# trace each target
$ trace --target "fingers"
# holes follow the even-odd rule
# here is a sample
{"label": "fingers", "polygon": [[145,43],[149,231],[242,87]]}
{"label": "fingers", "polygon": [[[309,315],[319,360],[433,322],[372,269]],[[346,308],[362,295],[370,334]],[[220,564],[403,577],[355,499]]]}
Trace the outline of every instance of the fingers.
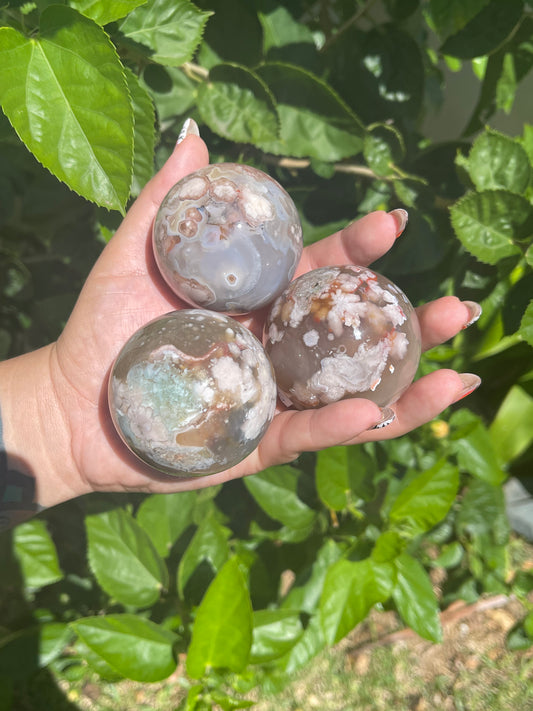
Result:
{"label": "fingers", "polygon": [[348,442],[375,425],[383,417],[380,408],[369,400],[361,399],[351,399],[334,403],[320,409],[300,411],[288,410],[276,416],[264,438],[258,448],[257,454],[260,459],[261,468],[292,461],[303,452],[314,451]]}
{"label": "fingers", "polygon": [[422,332],[422,350],[427,350],[452,338],[461,330],[475,322],[481,314],[481,307],[474,302],[467,301],[463,302],[454,296],[446,296],[421,306],[416,309]]}
{"label": "fingers", "polygon": [[373,212],[349,225],[340,231],[306,248],[303,253],[297,271],[297,276],[310,270],[325,266],[352,264],[367,266],[387,252],[404,229],[407,219],[407,213],[403,210],[395,210],[389,213],[382,211]]}
{"label": "fingers", "polygon": [[441,369],[423,377],[413,383],[397,402],[392,407],[396,414],[395,420],[385,428],[366,432],[356,438],[355,442],[359,443],[367,441],[388,439],[400,436],[434,419],[444,410],[452,404],[465,397],[478,387],[481,381],[477,376],[469,374],[461,374],[449,369]]}

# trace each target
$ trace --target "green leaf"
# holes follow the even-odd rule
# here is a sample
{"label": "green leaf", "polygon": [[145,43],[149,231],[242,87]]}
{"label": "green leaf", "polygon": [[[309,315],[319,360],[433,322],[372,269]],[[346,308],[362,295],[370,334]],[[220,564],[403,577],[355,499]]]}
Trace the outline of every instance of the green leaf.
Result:
{"label": "green leaf", "polygon": [[491,435],[479,418],[467,409],[463,409],[454,413],[450,421],[453,451],[457,454],[459,467],[463,471],[494,485],[502,483],[506,476],[503,470],[492,441]]}
{"label": "green leaf", "polygon": [[170,494],[154,494],[145,499],[141,504],[137,513],[137,521],[150,537],[159,555],[163,557],[167,556],[174,543],[192,522],[197,493],[192,491]]}
{"label": "green leaf", "polygon": [[339,446],[320,451],[317,455],[315,471],[317,491],[322,502],[329,508],[336,511],[340,511],[346,508],[350,500],[350,481],[348,463],[348,448]]}
{"label": "green leaf", "polygon": [[72,638],[72,633],[67,624],[62,622],[45,622],[40,625],[39,652],[39,665],[42,669],[47,666],[61,655],[65,648]]}
{"label": "green leaf", "polygon": [[449,37],[440,48],[440,53],[465,59],[469,59],[489,54],[499,47],[514,29],[522,17],[523,9],[523,0],[492,0],[488,4],[454,35]]}
{"label": "green leaf", "polygon": [[445,517],[457,494],[459,483],[459,473],[457,467],[443,460],[441,460],[431,468],[415,477],[399,494],[393,503],[389,513],[389,520],[392,525],[403,527],[408,526],[414,535],[421,532],[429,530]]}
{"label": "green leaf", "polygon": [[303,634],[303,630],[298,611],[286,609],[267,609],[254,612],[253,617],[253,640],[250,658],[250,662],[254,664],[262,664],[277,659],[287,653],[296,643]]}
{"label": "green leaf", "polygon": [[138,6],[145,4],[147,0],[70,0],[70,4],[81,13],[95,22],[102,26],[115,21],[124,17]]}
{"label": "green leaf", "polygon": [[392,591],[392,597],[399,613],[405,623],[415,631],[418,635],[435,643],[442,642],[442,630],[440,622],[438,601],[433,590],[433,586],[427,573],[421,564],[414,558],[405,552],[394,561],[396,572],[396,583]]}
{"label": "green leaf", "polygon": [[166,0],[150,0],[131,12],[120,25],[120,30],[125,40],[139,45],[148,51],[150,60],[164,65],[179,66],[191,60],[198,45],[201,40],[205,24],[212,13],[201,11],[188,0],[175,0],[171,3]]}
{"label": "green leaf", "polygon": [[402,136],[396,128],[383,124],[379,124],[369,127],[369,131],[364,139],[363,154],[368,165],[378,176],[387,176],[394,173],[394,165],[400,161],[405,153],[405,149]]}
{"label": "green leaf", "polygon": [[154,172],[155,126],[155,113],[150,96],[130,69],[126,69],[126,77],[131,97],[134,115],[134,158],[131,194],[136,197],[151,178]]}
{"label": "green leaf", "polygon": [[259,12],[258,16],[263,29],[263,49],[266,54],[272,49],[276,49],[290,45],[299,45],[299,50],[303,44],[311,44],[314,48],[314,43],[312,31],[304,24],[296,20],[291,14],[287,8],[282,5],[273,5],[266,11]]}
{"label": "green leaf", "polygon": [[316,516],[315,512],[300,499],[297,493],[298,478],[300,474],[298,470],[288,465],[272,467],[243,480],[249,492],[265,512],[272,518],[293,529],[303,529],[311,527],[314,523]]}
{"label": "green leaf", "polygon": [[479,260],[489,264],[496,264],[506,257],[520,254],[520,249],[515,245],[515,240],[521,240],[529,235],[532,210],[530,203],[522,196],[501,190],[491,190],[480,193],[468,193],[451,207],[451,221],[456,234],[467,250]]}
{"label": "green leaf", "polygon": [[151,621],[131,614],[117,614],[82,618],[71,623],[71,627],[87,646],[122,676],[140,682],[155,682],[167,678],[177,668],[172,648],[178,639],[176,635]]}
{"label": "green leaf", "polygon": [[130,189],[133,155],[133,112],[121,63],[110,40],[100,27],[71,8],[55,5],[42,12],[39,36],[28,39],[10,27],[0,28],[0,60],[2,67],[0,78],[0,104],[21,139],[40,162],[74,191],[99,205],[123,211]]}
{"label": "green leaf", "polygon": [[225,564],[209,587],[197,611],[186,663],[187,673],[193,678],[200,678],[211,669],[226,669],[236,672],[242,671],[248,663],[251,649],[253,620],[250,600],[247,585],[236,558],[232,558]]}
{"label": "green leaf", "polygon": [[478,137],[474,143],[468,158],[462,165],[466,167],[473,182],[478,190],[507,190],[514,193],[521,194],[525,191],[529,183],[531,172],[530,164],[527,153],[517,141],[500,133],[491,130],[485,132]]}
{"label": "green leaf", "polygon": [[[529,304],[522,318],[519,331],[519,335],[528,343],[533,347],[533,301],[529,303]],[[533,255],[533,251],[531,254]]]}
{"label": "green leaf", "polygon": [[455,34],[462,29],[488,4],[489,0],[429,0],[428,12],[431,25],[442,40],[451,35]]}
{"label": "green leaf", "polygon": [[341,560],[333,564],[328,571],[325,581],[320,606],[321,622],[325,637],[329,644],[335,644],[348,634],[354,627],[366,617],[373,605],[379,602],[383,602],[389,598],[392,591],[393,577],[393,567],[389,564],[379,564],[369,558],[361,561],[352,562],[347,560]]}
{"label": "green leaf", "polygon": [[168,587],[168,573],[165,565],[155,549],[148,535],[125,510],[118,508],[113,510],[87,516],[86,523],[88,542],[88,556],[90,565],[100,585],[108,594],[123,604],[144,607],[154,604],[159,598],[162,589]]}
{"label": "green leaf", "polygon": [[15,528],[13,534],[15,554],[21,566],[26,586],[33,590],[56,582],[64,578],[59,566],[59,562],[55,545],[46,527],[45,522],[39,519],[34,519],[19,525]]}
{"label": "green leaf", "polygon": [[252,144],[276,140],[278,135],[278,119],[273,99],[266,85],[256,74],[245,67],[234,64],[219,64],[210,71],[209,80],[198,87],[198,108],[204,122],[216,133],[232,141]]}
{"label": "green leaf", "polygon": [[330,162],[353,156],[361,151],[363,143],[364,129],[360,121],[335,92],[323,81],[311,73],[297,66],[279,62],[260,65],[256,71],[260,78],[267,84],[275,98],[281,122],[280,141],[261,142],[260,146],[263,150],[277,154],[286,154],[296,157],[311,157]]}
{"label": "green leaf", "polygon": [[228,539],[231,533],[228,529],[220,524],[212,515],[203,520],[182,557],[179,564],[177,577],[179,594],[182,598],[187,583],[198,566],[204,561],[208,562],[215,573],[219,571],[228,558],[229,552]]}
{"label": "green leaf", "polygon": [[[519,457],[530,445],[533,441],[533,429],[530,425],[533,421],[533,399],[520,385],[514,385],[510,389],[499,408],[489,430],[491,444],[500,461],[508,463]],[[531,307],[531,314],[533,322],[533,301]]]}
{"label": "green leaf", "polygon": [[183,116],[196,101],[196,84],[189,79],[181,68],[167,67],[156,64],[149,64],[142,73],[141,82],[144,87],[148,89],[155,104],[159,121],[163,130],[171,123]]}

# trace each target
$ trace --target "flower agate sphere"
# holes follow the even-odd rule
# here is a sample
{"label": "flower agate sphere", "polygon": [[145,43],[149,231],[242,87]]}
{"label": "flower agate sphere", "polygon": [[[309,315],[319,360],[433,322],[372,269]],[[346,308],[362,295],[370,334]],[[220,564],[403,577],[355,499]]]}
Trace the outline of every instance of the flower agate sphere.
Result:
{"label": "flower agate sphere", "polygon": [[183,178],[169,192],[162,203],[154,223],[153,240],[155,258],[161,274],[174,292],[191,305],[229,313],[244,313],[264,307],[284,290],[293,276],[302,251],[302,231],[296,207],[287,192],[271,177],[259,170],[245,165],[224,163],[210,165]]}
{"label": "flower agate sphere", "polygon": [[274,414],[276,399],[276,387],[271,364],[260,342],[238,322],[226,315],[196,309],[172,312],[149,323],[134,334],[124,346],[113,367],[109,385],[109,400],[112,419],[119,434],[131,451],[147,464],[165,473],[178,476],[201,476],[221,471],[238,463],[254,450],[264,434]]}
{"label": "flower agate sphere", "polygon": [[386,278],[366,268],[354,266],[318,268],[296,279],[273,304],[266,325],[265,346],[274,366],[280,396],[284,403],[301,409],[319,407],[345,398],[360,397],[369,399],[383,407],[395,402],[412,381],[418,366],[421,349],[420,327],[414,309],[403,292]]}

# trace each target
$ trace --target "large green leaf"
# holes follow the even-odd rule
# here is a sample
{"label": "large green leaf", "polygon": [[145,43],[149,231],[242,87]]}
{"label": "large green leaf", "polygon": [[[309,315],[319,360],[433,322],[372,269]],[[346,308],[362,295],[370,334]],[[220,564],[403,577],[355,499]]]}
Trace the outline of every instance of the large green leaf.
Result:
{"label": "large green leaf", "polygon": [[115,21],[124,17],[138,6],[145,4],[147,0],[70,0],[70,4],[76,8],[79,12],[93,20],[100,25],[104,25]]}
{"label": "large green leaf", "polygon": [[396,581],[392,593],[392,597],[399,613],[406,624],[422,637],[436,643],[442,641],[442,630],[440,622],[438,601],[435,595],[431,581],[425,570],[418,561],[407,553],[404,553],[393,561],[396,572]]}
{"label": "large green leaf", "polygon": [[254,144],[278,139],[278,119],[272,97],[267,87],[256,74],[244,67],[228,64],[219,64],[211,70],[208,81],[203,83],[198,90],[198,108],[204,122],[216,133],[233,141]]}
{"label": "large green leaf", "polygon": [[443,54],[466,59],[478,57],[493,52],[512,32],[522,17],[523,9],[523,0],[491,0],[486,6],[455,34],[449,37],[439,49]]}
{"label": "large green leaf", "polygon": [[334,91],[323,81],[309,72],[297,66],[279,62],[260,65],[257,69],[257,73],[269,87],[276,101],[281,122],[281,136],[279,141],[261,141],[261,149],[278,154],[287,154],[296,157],[311,157],[329,162],[355,155],[361,151],[364,132],[361,122]]}
{"label": "large green leaf", "polygon": [[55,545],[47,529],[44,521],[35,519],[21,524],[14,529],[14,548],[15,554],[21,566],[26,586],[31,589],[45,586],[61,580],[64,576],[60,568]]}
{"label": "large green leaf", "polygon": [[315,512],[300,499],[297,492],[297,485],[300,472],[296,469],[288,465],[272,467],[255,475],[244,479],[244,483],[251,494],[264,511],[272,518],[282,523],[289,528],[304,529],[312,526],[316,517]]}
{"label": "large green leaf", "polygon": [[134,158],[131,194],[136,197],[153,175],[154,171],[155,127],[155,111],[150,96],[144,87],[140,84],[139,80],[132,71],[126,68],[126,76],[134,113]]}
{"label": "large green leaf", "polygon": [[220,524],[214,516],[208,516],[201,523],[181,559],[179,564],[177,578],[179,594],[183,597],[186,584],[198,566],[205,561],[210,565],[214,573],[218,572],[228,558],[229,552],[228,539],[230,535],[230,530]]}
{"label": "large green leaf", "polygon": [[140,506],[137,515],[137,522],[147,532],[160,556],[165,557],[169,554],[171,547],[179,537],[193,521],[193,516],[197,495],[194,491],[169,494],[154,494],[144,500]]}
{"label": "large green leaf", "polygon": [[155,682],[167,678],[176,668],[173,647],[178,639],[175,634],[149,620],[130,614],[117,614],[82,618],[70,624],[71,626],[84,643],[106,663],[124,677],[141,682]]}
{"label": "large green leaf", "polygon": [[414,535],[430,529],[445,517],[455,498],[459,484],[459,473],[457,467],[441,459],[437,464],[414,478],[399,494],[393,503],[389,513],[389,520],[392,525],[403,527],[407,526]]}
{"label": "large green leaf", "polygon": [[333,564],[327,573],[320,602],[321,623],[326,640],[330,645],[338,642],[366,617],[372,607],[379,602],[383,602],[389,598],[392,591],[394,570],[391,564],[380,564],[370,558],[360,561],[353,562],[346,560],[341,560]]}
{"label": "large green leaf", "polygon": [[162,589],[168,587],[168,571],[163,561],[155,549],[148,535],[125,510],[119,508],[87,516],[85,521],[87,530],[89,563],[101,586],[108,594],[123,604],[141,607],[152,605],[159,599]]}
{"label": "large green leaf", "polygon": [[9,27],[0,28],[0,103],[19,136],[36,158],[58,178],[85,198],[110,209],[123,210],[130,191],[133,157],[133,113],[122,65],[108,37],[98,25],[69,7],[55,5],[42,12],[39,36],[28,38]]}
{"label": "large green leaf", "polygon": [[495,264],[506,257],[521,254],[515,240],[524,240],[531,232],[532,207],[524,197],[502,190],[488,190],[480,193],[469,193],[455,203],[451,208],[451,221],[456,234],[467,250],[481,261],[490,264]]}
{"label": "large green leaf", "polygon": [[190,61],[201,39],[205,24],[212,12],[204,12],[200,10],[188,0],[149,0],[131,12],[120,24],[120,30],[125,40],[141,46],[149,55],[150,60],[166,65],[179,66],[185,62]]}
{"label": "large green leaf", "polygon": [[252,629],[253,625],[252,610],[247,585],[236,558],[232,558],[225,564],[209,587],[197,611],[186,663],[187,673],[194,678],[200,678],[211,669],[228,669],[235,672],[241,672],[248,663],[252,642]]}
{"label": "large green leaf", "polygon": [[528,155],[517,141],[505,135],[491,130],[481,134],[474,143],[468,159],[460,161],[461,166],[465,167],[478,190],[496,190],[501,189],[520,194],[525,191],[529,183],[531,171]]}
{"label": "large green leaf", "polygon": [[250,657],[250,662],[255,664],[269,662],[281,657],[289,651],[303,634],[303,630],[298,611],[286,609],[266,609],[255,612],[253,616],[253,640]]}
{"label": "large green leaf", "polygon": [[499,459],[504,462],[511,462],[525,452],[533,441],[533,429],[531,425],[533,421],[533,399],[520,385],[514,385],[509,391],[503,401],[489,429],[491,444]]}
{"label": "large green leaf", "polygon": [[453,414],[450,423],[452,430],[451,438],[453,443],[453,448],[457,455],[460,470],[494,485],[502,483],[506,476],[493,444],[491,435],[484,425],[481,419],[466,409],[461,409]]}

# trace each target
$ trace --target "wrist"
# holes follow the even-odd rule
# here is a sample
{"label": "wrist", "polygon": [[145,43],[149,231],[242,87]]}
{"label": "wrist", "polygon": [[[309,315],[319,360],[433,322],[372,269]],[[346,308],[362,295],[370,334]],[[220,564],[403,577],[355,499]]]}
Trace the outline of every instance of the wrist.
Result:
{"label": "wrist", "polygon": [[[4,459],[6,471],[3,483],[19,481],[21,489],[20,513],[17,517],[15,503],[10,503],[12,524],[43,508],[49,507],[83,493],[79,476],[71,453],[69,424],[65,415],[57,380],[54,376],[55,343],[33,352],[0,363],[0,410],[2,419]],[[28,500],[33,493],[33,501]]]}

